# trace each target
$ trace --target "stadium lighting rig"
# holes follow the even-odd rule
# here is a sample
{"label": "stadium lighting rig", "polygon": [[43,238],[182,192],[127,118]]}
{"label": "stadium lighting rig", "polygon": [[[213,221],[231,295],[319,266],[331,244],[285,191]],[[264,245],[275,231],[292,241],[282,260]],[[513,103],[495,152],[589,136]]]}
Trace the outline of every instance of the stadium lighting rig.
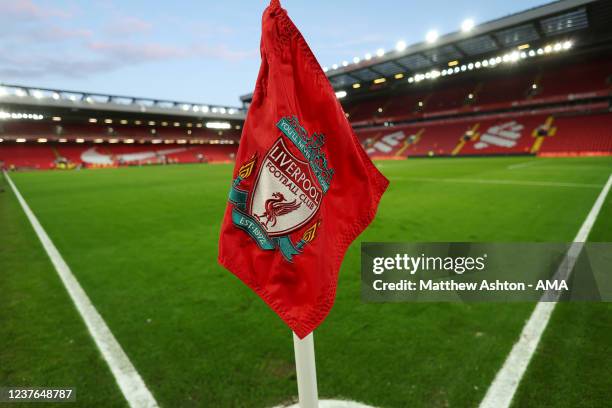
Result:
{"label": "stadium lighting rig", "polygon": [[[584,7],[579,8],[569,0],[564,0],[521,13],[517,15],[477,24],[473,17],[467,16],[458,25],[457,30],[444,35],[433,28],[424,34],[423,41],[408,45],[402,38],[389,50],[379,49],[375,52],[365,54],[365,58],[357,57],[353,58],[353,66],[344,64],[334,64],[324,68],[337,89],[345,85],[350,86],[356,81],[369,82],[375,74],[390,77],[404,69],[404,73],[422,69],[432,69],[444,59],[473,59],[471,69],[494,66],[499,63],[496,57],[494,61],[477,61],[478,55],[501,52],[505,48],[519,45],[521,40],[535,43],[557,35],[589,29],[589,17]],[[563,42],[544,46],[540,49],[519,48],[518,59],[510,55],[505,58],[501,54],[502,62],[517,61],[521,59],[565,50]],[[470,71],[469,67],[460,65],[458,72]],[[569,3],[561,5],[564,9],[562,14],[558,9],[560,5],[556,3]],[[437,77],[436,72],[431,72],[429,77]],[[440,65],[439,69],[442,76],[442,69],[448,68]],[[450,75],[457,72],[453,69]],[[526,55],[519,53],[524,51]]]}
{"label": "stadium lighting rig", "polygon": [[515,63],[521,60],[538,56],[565,51],[568,51],[574,44],[568,40],[566,41],[549,44],[536,50],[524,51],[529,48],[529,44],[524,44],[514,51],[479,61],[471,62],[459,66],[458,63],[446,69],[440,70],[432,70],[424,74],[418,73],[408,79],[409,83],[419,82],[425,79],[435,79],[441,76],[447,76],[482,68],[492,68],[504,63]]}
{"label": "stadium lighting rig", "polygon": [[12,112],[0,111],[0,120],[34,120],[36,121],[44,119],[44,116],[40,114],[25,113],[17,112]]}
{"label": "stadium lighting rig", "polygon": [[229,129],[231,128],[231,124],[228,122],[206,122],[205,124],[206,128],[213,129]]}
{"label": "stadium lighting rig", "polygon": [[[433,69],[427,72],[421,73],[417,73],[407,78],[407,82],[411,84],[420,82],[426,80],[434,80],[440,77],[444,77],[486,68],[493,68],[503,64],[519,63],[518,62],[525,59],[568,51],[572,48],[573,44],[572,40],[567,40],[545,45],[536,49],[531,49],[530,44],[523,44],[519,46],[514,50],[506,53],[481,60],[469,62],[462,64],[456,59],[447,63],[448,68],[441,69]],[[372,80],[373,84],[380,84],[386,82],[388,78],[382,77]],[[336,95],[339,99],[347,96],[347,91],[337,91]],[[397,80],[403,79],[405,75],[402,72],[393,76]],[[354,83],[351,88],[356,89],[361,88],[361,83]]]}

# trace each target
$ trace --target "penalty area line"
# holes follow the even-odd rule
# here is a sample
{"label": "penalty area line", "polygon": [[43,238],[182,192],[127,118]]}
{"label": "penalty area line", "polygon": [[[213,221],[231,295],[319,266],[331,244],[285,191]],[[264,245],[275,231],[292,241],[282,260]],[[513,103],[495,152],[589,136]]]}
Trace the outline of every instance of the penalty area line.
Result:
{"label": "penalty area line", "polygon": [[[546,328],[559,297],[559,293],[545,293],[537,304],[512,349],[488,390],[484,398],[480,404],[480,408],[505,408],[510,406],[523,376],[535,352],[543,333]],[[554,278],[564,280],[568,278],[595,222],[612,185],[612,176],[611,174],[573,241]]]}
{"label": "penalty area line", "polygon": [[122,348],[103,319],[94,306],[54,244],[20,193],[8,174],[4,172],[5,177],[57,272],[77,310],[82,318],[90,334],[108,365],[121,391],[131,408],[157,408],[158,404]]}

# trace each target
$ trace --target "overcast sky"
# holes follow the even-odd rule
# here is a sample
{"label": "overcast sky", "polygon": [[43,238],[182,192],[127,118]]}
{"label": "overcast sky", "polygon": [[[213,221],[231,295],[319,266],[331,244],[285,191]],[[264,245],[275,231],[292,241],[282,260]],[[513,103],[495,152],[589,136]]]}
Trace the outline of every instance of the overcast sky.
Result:
{"label": "overcast sky", "polygon": [[[259,66],[259,42],[261,15],[268,2],[260,0],[183,1],[125,0],[50,1],[40,0],[0,0],[0,82],[35,86],[158,98],[194,102],[239,105],[239,96],[252,91]],[[473,18],[477,24],[546,3],[540,0],[414,0],[410,1],[330,0],[280,0],[302,32],[322,65],[327,66],[382,48],[391,50],[399,39],[409,44],[422,41],[428,29],[436,29],[442,34],[457,30],[465,18]]]}

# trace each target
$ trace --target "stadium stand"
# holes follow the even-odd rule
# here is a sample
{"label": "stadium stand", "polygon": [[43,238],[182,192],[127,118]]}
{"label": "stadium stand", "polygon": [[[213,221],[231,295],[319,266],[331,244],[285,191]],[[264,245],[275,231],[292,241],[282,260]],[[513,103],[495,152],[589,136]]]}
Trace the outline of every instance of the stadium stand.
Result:
{"label": "stadium stand", "polygon": [[358,137],[372,157],[383,159],[402,159],[409,157],[534,154],[541,155],[612,155],[612,116],[610,112],[612,89],[612,59],[608,56],[597,56],[585,59],[576,59],[571,63],[530,66],[521,69],[510,67],[497,71],[468,76],[462,80],[444,78],[418,86],[396,89],[364,99],[349,100],[343,105]]}
{"label": "stadium stand", "polygon": [[418,89],[365,100],[350,101],[345,105],[345,109],[352,124],[356,126],[370,125],[389,121],[393,122],[459,114],[463,113],[495,111],[514,108],[518,106],[525,107],[586,99],[610,95],[612,87],[610,80],[612,73],[612,61],[597,59],[568,66],[561,66],[549,69],[544,67],[518,72],[511,70],[477,81],[471,79],[457,83],[443,81],[433,86]]}
{"label": "stadium stand", "polygon": [[608,113],[586,117],[582,116],[566,117],[557,118],[554,125],[558,129],[552,137],[548,137],[539,152],[543,156],[565,156],[588,155],[608,155],[612,154],[612,114]]}
{"label": "stadium stand", "polygon": [[147,144],[125,145],[103,143],[97,144],[85,143],[81,144],[63,143],[36,143],[32,144],[20,143],[3,143],[0,147],[0,161],[6,169],[35,169],[39,170],[59,168],[88,167],[93,168],[141,165],[191,163],[206,162],[210,163],[229,162],[233,160],[237,146],[231,144],[185,145],[176,144],[156,145]]}
{"label": "stadium stand", "polygon": [[54,168],[54,162],[56,158],[52,149],[47,146],[28,144],[9,144],[7,143],[0,146],[0,163],[4,163],[4,168],[20,168],[39,169],[41,170]]}
{"label": "stadium stand", "polygon": [[220,138],[227,140],[238,141],[240,137],[240,132],[233,129],[222,131],[218,131],[190,126],[187,130],[174,127],[170,124],[153,128],[154,134],[151,127],[124,125],[74,124],[28,123],[29,122],[5,122],[0,133],[3,137],[11,136],[22,137],[49,138],[55,137],[92,139],[97,138],[114,138],[149,139],[155,138],[176,139],[192,138],[206,140],[216,140]]}
{"label": "stadium stand", "polygon": [[122,165],[210,162],[228,162],[233,160],[240,134],[238,130],[233,129],[222,131],[200,128],[179,129],[172,126],[156,128],[154,133],[147,127],[126,125],[108,126],[90,123],[86,124],[69,124],[33,123],[14,121],[3,124],[0,134],[0,138],[11,138],[15,140],[0,142],[0,162],[4,163],[4,168],[29,169],[44,169],[82,167],[108,167]]}
{"label": "stadium stand", "polygon": [[568,116],[540,115],[499,115],[494,118],[486,116],[480,119],[468,118],[397,126],[361,129],[356,132],[369,155],[381,159],[402,159],[408,157],[536,154],[551,156],[596,155],[612,155],[612,113],[603,114]]}

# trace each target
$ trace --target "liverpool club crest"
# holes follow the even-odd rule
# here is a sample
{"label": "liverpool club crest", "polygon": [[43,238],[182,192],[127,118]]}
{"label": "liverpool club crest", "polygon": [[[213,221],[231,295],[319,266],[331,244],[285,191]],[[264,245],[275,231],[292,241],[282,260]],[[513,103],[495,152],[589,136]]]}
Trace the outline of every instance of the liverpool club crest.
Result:
{"label": "liverpool club crest", "polygon": [[[232,219],[235,226],[243,230],[264,250],[280,250],[286,260],[292,261],[293,256],[301,253],[304,246],[315,238],[320,219],[316,219],[318,211],[330,184],[333,174],[321,149],[325,141],[323,134],[315,133],[311,136],[300,126],[296,117],[284,117],[276,124],[280,132],[279,137],[270,148],[259,164],[257,156],[253,156],[241,166],[230,193],[230,200],[233,204]],[[257,168],[257,173],[249,191],[241,187],[242,181],[250,178]],[[292,241],[291,235],[305,228],[302,237],[296,242]],[[289,148],[289,144],[295,146],[301,154],[298,158]]]}

